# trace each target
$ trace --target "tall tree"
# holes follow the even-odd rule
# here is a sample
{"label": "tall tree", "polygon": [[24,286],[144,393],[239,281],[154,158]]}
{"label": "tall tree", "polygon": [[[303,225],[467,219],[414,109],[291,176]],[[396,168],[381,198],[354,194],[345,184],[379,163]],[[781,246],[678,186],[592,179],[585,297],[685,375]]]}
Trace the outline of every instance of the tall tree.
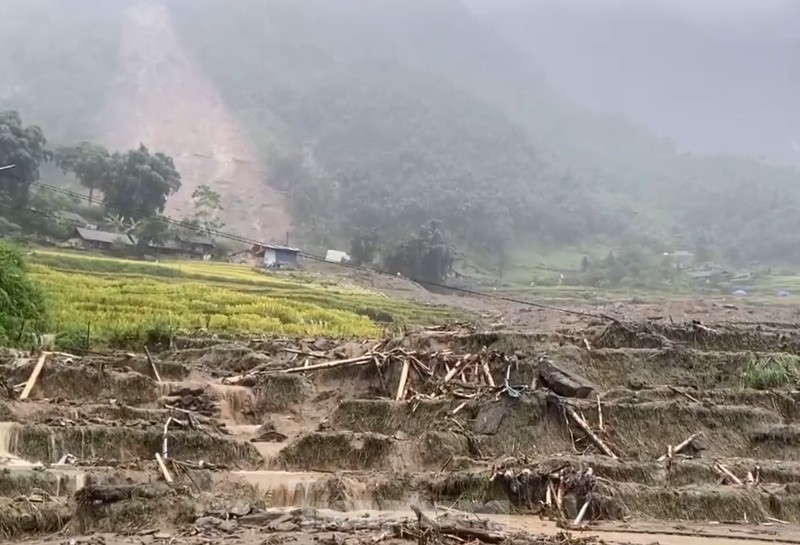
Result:
{"label": "tall tree", "polygon": [[166,204],[167,197],[180,188],[180,175],[175,166],[172,158],[162,153],[151,153],[143,144],[136,149],[123,153],[115,153],[112,157],[111,173],[108,184],[104,188],[106,209],[115,212],[129,219],[138,220],[146,216],[162,212]]}
{"label": "tall tree", "polygon": [[15,165],[14,169],[0,172],[0,192],[13,206],[23,206],[27,203],[30,190],[30,182],[39,180],[39,165],[49,158],[46,148],[46,139],[41,129],[37,126],[24,127],[21,118],[17,112],[12,110],[0,110],[0,166]]}
{"label": "tall tree", "polygon": [[192,194],[192,199],[194,210],[194,215],[193,219],[197,220],[198,225],[207,230],[219,230],[223,228],[224,224],[219,218],[219,212],[223,210],[221,203],[221,196],[216,192],[207,184],[202,184],[196,188]]}
{"label": "tall tree", "polygon": [[59,147],[54,154],[55,163],[65,172],[72,172],[84,187],[89,190],[89,200],[92,204],[95,190],[104,188],[109,182],[112,166],[111,156],[106,148],[88,142],[84,142],[76,146]]}

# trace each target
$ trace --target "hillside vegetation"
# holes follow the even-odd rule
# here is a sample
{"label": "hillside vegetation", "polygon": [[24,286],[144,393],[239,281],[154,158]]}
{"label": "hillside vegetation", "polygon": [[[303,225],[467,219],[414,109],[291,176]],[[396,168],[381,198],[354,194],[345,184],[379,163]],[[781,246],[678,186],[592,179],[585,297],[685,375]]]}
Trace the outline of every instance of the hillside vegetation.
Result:
{"label": "hillside vegetation", "polygon": [[[276,0],[164,0],[181,43],[219,91],[227,107],[269,167],[263,181],[284,194],[300,235],[311,245],[346,247],[352,238],[367,236],[385,254],[431,220],[439,220],[448,241],[492,271],[502,272],[517,249],[595,244],[653,254],[681,248],[724,263],[800,263],[800,177],[793,171],[778,169],[747,158],[694,156],[675,152],[671,144],[624,120],[583,110],[558,94],[532,69],[527,56],[490,31],[458,1]],[[58,142],[82,137],[92,113],[80,107],[95,100],[114,69],[108,61],[123,8],[137,3],[120,2],[92,14],[91,32],[73,32],[87,25],[88,2],[77,2],[58,26],[50,13],[62,11],[56,0],[29,1],[14,25],[36,19],[25,54],[0,47],[3,97],[53,133]],[[68,51],[77,53],[61,86],[48,85],[48,69],[66,62],[48,46],[48,30],[56,25]],[[83,94],[80,101],[67,100],[66,92]],[[39,19],[35,8],[51,12]],[[89,52],[103,51],[98,59]]]}

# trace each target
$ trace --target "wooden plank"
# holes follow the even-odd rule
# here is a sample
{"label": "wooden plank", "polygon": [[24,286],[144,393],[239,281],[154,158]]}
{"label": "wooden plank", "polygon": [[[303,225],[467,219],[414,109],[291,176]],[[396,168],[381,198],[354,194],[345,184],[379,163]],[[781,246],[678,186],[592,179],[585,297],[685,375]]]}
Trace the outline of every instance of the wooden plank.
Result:
{"label": "wooden plank", "polygon": [[40,356],[31,374],[19,399],[22,400],[26,400],[30,394],[42,370],[45,363],[47,357],[49,353],[44,351]]}
{"label": "wooden plank", "polygon": [[401,373],[400,380],[396,396],[396,401],[402,400],[405,394],[406,387],[410,366],[411,360],[407,358],[404,362],[403,367]]}

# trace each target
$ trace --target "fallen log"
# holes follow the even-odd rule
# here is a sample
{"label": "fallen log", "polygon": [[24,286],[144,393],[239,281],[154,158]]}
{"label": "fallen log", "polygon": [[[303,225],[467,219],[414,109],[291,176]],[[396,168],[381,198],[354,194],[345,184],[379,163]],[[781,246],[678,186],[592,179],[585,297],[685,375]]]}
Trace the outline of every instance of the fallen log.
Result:
{"label": "fallen log", "polygon": [[370,354],[342,360],[334,360],[312,365],[297,367],[283,370],[282,373],[293,373],[317,370],[334,368],[350,364],[355,365],[362,365],[370,363],[373,361],[373,354]]}
{"label": "fallen log", "polygon": [[127,500],[136,497],[151,498],[159,496],[163,493],[157,489],[140,484],[140,485],[107,486],[103,485],[89,485],[82,488],[75,493],[73,497],[79,504],[104,503],[113,503]]}
{"label": "fallen log", "polygon": [[566,405],[565,409],[570,418],[579,426],[599,449],[613,459],[618,459],[618,456],[594,433],[584,419],[579,416],[573,407]]}
{"label": "fallen log", "polygon": [[546,360],[542,360],[537,371],[537,376],[541,384],[555,393],[563,397],[582,398],[587,398],[594,392],[595,388],[588,380],[567,371],[550,361]]}

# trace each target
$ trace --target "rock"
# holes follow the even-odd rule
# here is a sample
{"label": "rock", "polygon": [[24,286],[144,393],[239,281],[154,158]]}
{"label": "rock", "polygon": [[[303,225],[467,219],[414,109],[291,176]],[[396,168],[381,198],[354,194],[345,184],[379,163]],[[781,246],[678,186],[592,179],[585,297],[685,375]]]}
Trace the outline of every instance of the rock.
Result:
{"label": "rock", "polygon": [[164,532],[161,532],[153,534],[153,539],[158,540],[167,540],[171,539],[172,536],[169,534]]}
{"label": "rock", "polygon": [[241,517],[250,514],[252,510],[252,507],[249,503],[241,502],[228,507],[228,513],[233,516],[237,517]]}
{"label": "rock", "polygon": [[238,523],[234,520],[227,520],[221,521],[217,528],[221,531],[227,533],[231,533],[235,531],[238,527]]}
{"label": "rock", "polygon": [[507,409],[504,403],[492,403],[482,407],[473,422],[473,433],[480,435],[491,435],[496,434],[506,414]]}
{"label": "rock", "polygon": [[[253,526],[266,526],[272,522],[283,518],[289,515],[285,513],[276,511],[258,511],[260,512],[251,513],[247,515],[240,517],[238,521],[240,525]],[[286,520],[290,520],[293,517],[289,516]]]}
{"label": "rock", "polygon": [[199,518],[195,521],[195,525],[205,528],[214,528],[220,526],[218,525],[224,521],[219,518],[211,516],[205,516]]}
{"label": "rock", "polygon": [[270,527],[277,532],[288,532],[295,531],[300,527],[296,522],[288,521]]}
{"label": "rock", "polygon": [[408,434],[402,431],[403,430],[399,430],[395,433],[394,438],[399,441],[404,441],[408,439]]}
{"label": "rock", "polygon": [[512,507],[509,501],[493,500],[478,507],[475,511],[476,513],[487,514],[506,514],[512,512]]}
{"label": "rock", "polygon": [[593,384],[586,379],[546,359],[541,359],[537,371],[537,378],[539,382],[557,394],[563,397],[586,398],[590,396],[596,389]]}

